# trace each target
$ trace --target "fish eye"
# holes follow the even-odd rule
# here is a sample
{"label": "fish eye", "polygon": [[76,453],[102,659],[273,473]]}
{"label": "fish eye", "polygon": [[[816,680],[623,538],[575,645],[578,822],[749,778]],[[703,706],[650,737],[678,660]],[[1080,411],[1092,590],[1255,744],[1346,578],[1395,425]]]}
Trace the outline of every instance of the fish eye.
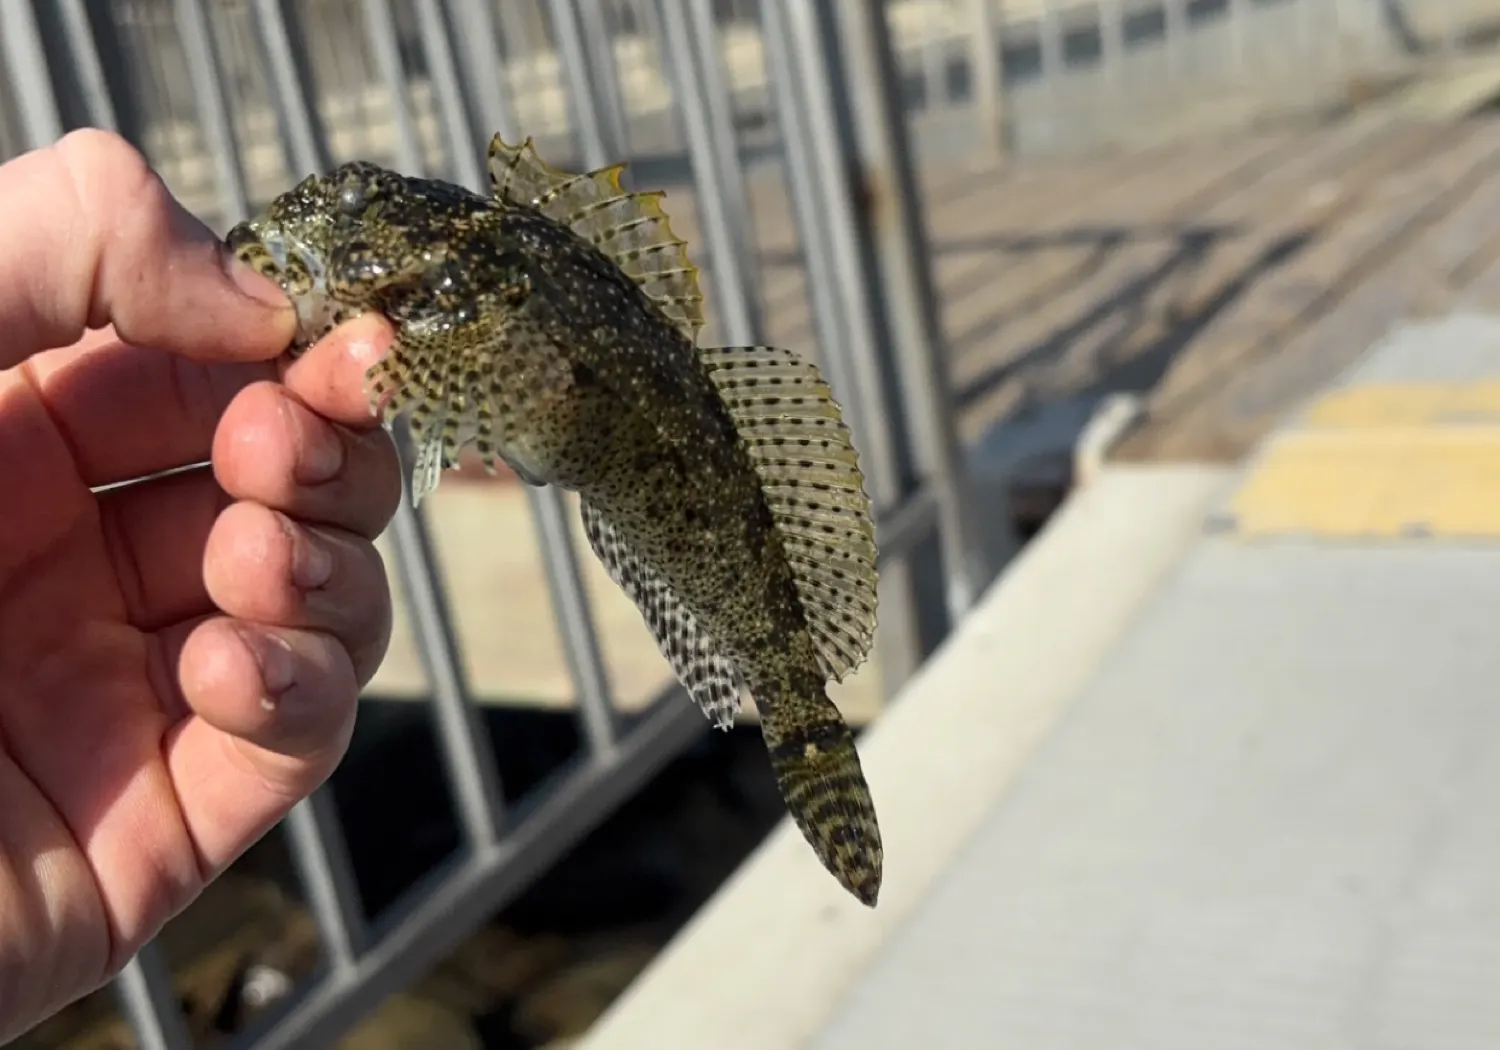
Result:
{"label": "fish eye", "polygon": [[370,195],[366,186],[359,182],[349,182],[344,185],[339,192],[337,200],[337,205],[340,211],[347,216],[356,217],[362,215],[370,201]]}

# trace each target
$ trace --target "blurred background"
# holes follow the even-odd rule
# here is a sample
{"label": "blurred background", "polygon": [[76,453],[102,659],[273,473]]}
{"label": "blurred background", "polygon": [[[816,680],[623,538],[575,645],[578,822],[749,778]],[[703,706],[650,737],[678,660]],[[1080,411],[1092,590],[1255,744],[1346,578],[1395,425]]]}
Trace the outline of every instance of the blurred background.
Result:
{"label": "blurred background", "polygon": [[[308,174],[356,157],[482,189],[489,136],[532,137],[548,163],[577,171],[629,159],[631,186],[667,189],[666,207],[704,272],[710,319],[704,343],[777,342],[817,359],[848,413],[878,510],[882,563],[881,632],[873,660],[832,694],[860,731],[901,712],[921,726],[925,684],[976,644],[983,653],[1030,646],[1023,610],[992,634],[964,635],[1065,512],[1118,540],[1175,507],[1211,532],[1276,533],[1256,512],[1316,534],[1322,475],[1303,466],[1270,497],[1215,513],[1205,493],[1253,461],[1281,423],[1404,322],[1488,305],[1500,287],[1500,136],[1490,112],[1500,93],[1500,2],[1488,0],[78,0],[0,0],[0,161],[82,126],[114,128],[143,150],[179,199],[219,233]],[[571,499],[466,466],[382,538],[399,606],[392,652],[366,694],[352,751],[332,781],[207,891],[115,982],[17,1042],[28,1050],[131,1048],[500,1048],[585,1046],[596,1021],[672,943],[694,936],[705,905],[771,878],[757,905],[769,925],[827,878],[805,857],[757,877],[783,813],[750,709],[731,733],[712,733],[672,679],[636,611],[583,546]],[[1081,499],[1113,477],[1167,477],[1190,463],[1194,496],[1131,490],[1132,523]],[[1151,1046],[999,1027],[955,1035],[919,1029],[948,1046]],[[1077,624],[1108,603],[1112,570],[1070,554]],[[1202,1038],[1182,1046],[1494,1046],[1496,1042],[1341,1040],[1292,1034],[1273,1042]],[[777,1013],[744,943],[725,942],[718,977]],[[896,888],[887,926],[918,912],[925,891],[902,882],[900,836],[886,842]],[[1000,695],[959,722],[984,740],[1013,733]],[[598,1046],[674,1047],[669,991],[646,992],[662,1035]],[[918,774],[893,765],[876,798],[922,798]],[[865,943],[836,923],[806,942]],[[754,1043],[764,1050],[813,1044],[807,1033]],[[1363,518],[1338,535],[1380,533]],[[1078,790],[1120,790],[1084,775]],[[1087,1016],[1088,996],[1058,1009]]]}

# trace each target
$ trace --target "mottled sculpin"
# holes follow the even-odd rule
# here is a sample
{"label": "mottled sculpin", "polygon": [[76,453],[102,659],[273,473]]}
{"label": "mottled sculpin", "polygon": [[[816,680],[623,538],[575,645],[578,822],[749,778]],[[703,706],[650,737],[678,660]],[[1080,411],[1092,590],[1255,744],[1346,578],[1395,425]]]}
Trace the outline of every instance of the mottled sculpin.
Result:
{"label": "mottled sculpin", "polygon": [[621,182],[624,164],[579,175],[542,164],[529,141],[514,147],[496,137],[488,154],[493,196],[356,162],[305,180],[227,236],[237,256],[280,283],[299,311],[296,354],[350,316],[377,310],[397,329],[395,347],[367,376],[372,405],[383,403],[386,422],[405,414],[417,452],[411,488],[419,502],[470,441],[490,467],[501,460],[529,485],[555,485],[578,494],[589,545],[640,610],[678,679],[716,726],[729,728],[746,687],[756,703],[775,775],[791,815],[825,866],[862,902],[874,906],[881,886],[883,851],[876,815],[850,730],[825,690],[868,658],[876,625],[876,544],[857,454],[829,388],[814,366],[789,350],[770,347],[698,348],[703,315],[697,272],[661,207],[661,193],[628,192]]}

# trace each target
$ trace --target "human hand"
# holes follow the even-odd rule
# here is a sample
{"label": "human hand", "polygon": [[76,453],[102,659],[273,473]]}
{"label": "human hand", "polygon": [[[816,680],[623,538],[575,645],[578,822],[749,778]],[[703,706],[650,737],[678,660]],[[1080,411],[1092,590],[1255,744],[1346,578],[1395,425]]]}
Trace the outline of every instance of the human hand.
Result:
{"label": "human hand", "polygon": [[[390,328],[377,318],[349,322],[278,375],[277,357],[293,337],[294,313],[275,285],[230,263],[210,232],[176,204],[136,151],[111,134],[88,130],[0,167],[0,494],[7,508],[0,515],[0,1044],[111,977],[169,918],[331,773],[349,742],[358,690],[375,672],[390,638],[390,601],[383,565],[371,542],[393,515],[401,490],[395,449],[367,408],[362,373],[389,346]],[[206,467],[96,494],[90,489],[210,459]]]}

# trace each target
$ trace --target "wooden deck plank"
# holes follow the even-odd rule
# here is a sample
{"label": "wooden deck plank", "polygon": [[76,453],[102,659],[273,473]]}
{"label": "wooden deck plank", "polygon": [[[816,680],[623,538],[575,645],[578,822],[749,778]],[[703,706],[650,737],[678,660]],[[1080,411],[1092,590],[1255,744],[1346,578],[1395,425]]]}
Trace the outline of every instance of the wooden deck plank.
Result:
{"label": "wooden deck plank", "polygon": [[[1243,352],[1264,338],[1271,315],[1281,315],[1280,304],[1261,290],[1272,275],[1319,244],[1342,220],[1360,208],[1379,177],[1392,166],[1410,160],[1442,138],[1443,127],[1419,126],[1385,132],[1348,126],[1310,143],[1300,163],[1283,171],[1280,179],[1254,202],[1256,206],[1240,214],[1220,216],[1220,220],[1238,224],[1245,232],[1198,273],[1172,305],[1175,315],[1202,318],[1192,331],[1179,336],[1184,349],[1151,395],[1152,414],[1166,417],[1197,396],[1205,382],[1209,382]],[[1220,299],[1219,308],[1203,318],[1205,307]]]}
{"label": "wooden deck plank", "polygon": [[1225,234],[1192,218],[1228,198],[1251,191],[1295,149],[1295,140],[1283,137],[1259,137],[1190,165],[1178,165],[1152,179],[1126,184],[1097,205],[1100,214],[1085,214],[1049,233],[1061,246],[1033,261],[1020,252],[1009,267],[1002,263],[992,285],[976,287],[971,295],[948,295],[945,305],[953,373],[966,436],[975,437],[1029,389],[1032,380],[1084,346],[1106,339],[1120,317],[1132,311],[1151,286],[1168,281],[1181,269],[1193,266],[1214,238]]}
{"label": "wooden deck plank", "polygon": [[[1494,164],[1495,138],[1468,127],[1453,127],[1429,148],[1415,147],[1392,156],[1396,162],[1362,181],[1361,189],[1336,216],[1323,218],[1310,245],[1246,292],[1230,315],[1231,331],[1212,334],[1193,354],[1194,381],[1184,393],[1164,391],[1149,402],[1156,421],[1122,443],[1120,457],[1231,460],[1244,453],[1258,432],[1259,420],[1268,420],[1269,405],[1253,416],[1234,412],[1225,398],[1239,375],[1300,334],[1379,270],[1381,261],[1404,247],[1424,224],[1435,218]],[[1298,392],[1290,388],[1280,397],[1286,408],[1296,403]]]}
{"label": "wooden deck plank", "polygon": [[[1492,176],[1500,157],[1500,135],[1478,134],[1474,142],[1488,147],[1483,157],[1448,193],[1437,194],[1428,213],[1413,222],[1412,243],[1381,261],[1375,274],[1352,283],[1352,289],[1334,306],[1289,339],[1274,346],[1263,359],[1229,377],[1215,400],[1218,432],[1229,449],[1244,453],[1311,394],[1331,381],[1402,319],[1438,314],[1475,298],[1469,292],[1484,296],[1483,283],[1464,288],[1477,262],[1493,260],[1500,247],[1500,180]],[[1491,294],[1483,305],[1492,309],[1500,305],[1500,296]],[[1500,267],[1490,266],[1497,276],[1491,290],[1500,290]]]}
{"label": "wooden deck plank", "polygon": [[1471,273],[1463,275],[1459,278],[1460,289],[1452,305],[1458,308],[1500,312],[1500,244],[1494,244],[1489,247],[1480,263]]}
{"label": "wooden deck plank", "polygon": [[[1089,398],[1109,389],[1149,389],[1179,356],[1193,351],[1194,336],[1286,251],[1283,245],[1297,228],[1307,190],[1391,147],[1387,139],[1368,128],[1347,126],[1315,138],[1299,133],[1221,193],[1186,199],[1171,217],[1179,225],[1180,239],[1169,252],[1131,260],[1080,289],[1072,304],[1062,300],[1043,304],[1037,315],[1053,327],[1035,337],[1027,369],[1010,368],[1011,404],[1044,405],[1071,398]],[[997,397],[965,422],[965,433],[973,436],[994,425],[1007,406],[1007,398]],[[1006,351],[992,346],[988,354]]]}
{"label": "wooden deck plank", "polygon": [[[1157,150],[1122,156],[1110,164],[1049,169],[1044,174],[1023,169],[1018,173],[982,172],[923,181],[934,186],[927,197],[927,224],[934,251],[935,277],[945,301],[996,264],[992,252],[986,250],[993,231],[1025,229],[1040,215],[1065,215],[1074,210],[1079,200],[1094,200],[1125,182],[1158,175],[1167,165],[1185,163],[1180,152]],[[816,339],[799,247],[789,219],[789,207],[776,188],[756,187],[757,240],[760,246],[763,310],[771,338],[785,345],[810,347]],[[673,225],[684,231],[697,230],[696,201],[686,194],[676,196],[673,215],[680,209],[687,219]],[[702,260],[710,294],[705,342],[721,341],[714,319],[711,268]]]}

